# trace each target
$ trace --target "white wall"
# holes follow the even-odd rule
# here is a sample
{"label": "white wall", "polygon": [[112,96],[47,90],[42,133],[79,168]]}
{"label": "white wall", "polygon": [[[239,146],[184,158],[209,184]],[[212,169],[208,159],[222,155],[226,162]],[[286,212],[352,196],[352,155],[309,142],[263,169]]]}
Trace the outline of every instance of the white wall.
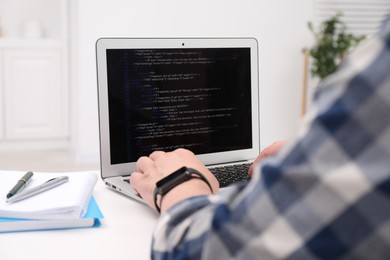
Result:
{"label": "white wall", "polygon": [[98,160],[98,139],[97,92],[95,61],[95,41],[100,37],[203,37],[246,36],[258,38],[259,43],[261,110],[261,146],[264,147],[275,140],[289,137],[294,134],[299,120],[303,62],[301,50],[312,41],[306,25],[312,14],[312,8],[310,0],[207,0],[78,0],[71,0],[71,20],[73,24],[70,36],[72,40],[72,59],[71,68],[74,79],[72,83],[72,146],[74,154],[79,161]]}

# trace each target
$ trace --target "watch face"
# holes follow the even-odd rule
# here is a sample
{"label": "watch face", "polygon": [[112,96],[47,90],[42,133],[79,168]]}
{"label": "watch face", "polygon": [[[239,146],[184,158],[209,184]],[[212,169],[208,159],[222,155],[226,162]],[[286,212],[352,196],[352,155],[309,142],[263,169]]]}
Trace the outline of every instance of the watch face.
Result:
{"label": "watch face", "polygon": [[156,185],[158,187],[160,187],[166,184],[167,184],[181,175],[187,171],[187,168],[185,167],[183,167],[181,168],[164,178],[157,182]]}

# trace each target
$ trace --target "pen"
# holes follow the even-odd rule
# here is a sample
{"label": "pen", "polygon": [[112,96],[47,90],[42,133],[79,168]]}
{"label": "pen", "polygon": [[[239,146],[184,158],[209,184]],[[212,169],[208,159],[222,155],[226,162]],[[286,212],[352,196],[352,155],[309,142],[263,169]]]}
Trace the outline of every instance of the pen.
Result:
{"label": "pen", "polygon": [[8,199],[13,196],[24,188],[29,180],[30,180],[33,175],[33,172],[29,171],[16,183],[16,184],[8,193],[6,196],[7,198]]}
{"label": "pen", "polygon": [[62,176],[60,177],[54,178],[49,180],[42,184],[32,188],[22,191],[8,199],[7,200],[8,204],[10,202],[14,202],[22,200],[30,197],[45,191],[51,189],[64,183],[68,181],[69,177],[67,176]]}

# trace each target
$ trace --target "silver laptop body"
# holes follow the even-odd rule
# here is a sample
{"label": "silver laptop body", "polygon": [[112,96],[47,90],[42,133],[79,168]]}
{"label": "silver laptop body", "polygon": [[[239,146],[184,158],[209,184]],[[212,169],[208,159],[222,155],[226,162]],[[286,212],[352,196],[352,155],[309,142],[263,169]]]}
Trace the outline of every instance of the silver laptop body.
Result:
{"label": "silver laptop body", "polygon": [[170,151],[180,147],[190,149],[208,166],[214,166],[247,162],[251,162],[257,157],[260,148],[259,131],[258,44],[254,38],[102,38],[96,43],[99,117],[101,178],[110,187],[138,201],[142,201],[126,181],[135,169],[135,163],[140,156],[147,155],[156,150]]}

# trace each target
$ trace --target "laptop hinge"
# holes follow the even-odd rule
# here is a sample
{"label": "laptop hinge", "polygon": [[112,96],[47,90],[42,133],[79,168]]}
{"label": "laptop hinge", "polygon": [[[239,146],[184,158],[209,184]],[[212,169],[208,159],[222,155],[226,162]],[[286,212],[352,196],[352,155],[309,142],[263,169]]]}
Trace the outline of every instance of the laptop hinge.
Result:
{"label": "laptop hinge", "polygon": [[211,168],[209,167],[213,168],[211,167],[217,167],[225,165],[241,164],[246,163],[250,163],[253,161],[247,160],[240,160],[238,161],[233,161],[222,163],[211,164],[207,164],[206,167]]}

